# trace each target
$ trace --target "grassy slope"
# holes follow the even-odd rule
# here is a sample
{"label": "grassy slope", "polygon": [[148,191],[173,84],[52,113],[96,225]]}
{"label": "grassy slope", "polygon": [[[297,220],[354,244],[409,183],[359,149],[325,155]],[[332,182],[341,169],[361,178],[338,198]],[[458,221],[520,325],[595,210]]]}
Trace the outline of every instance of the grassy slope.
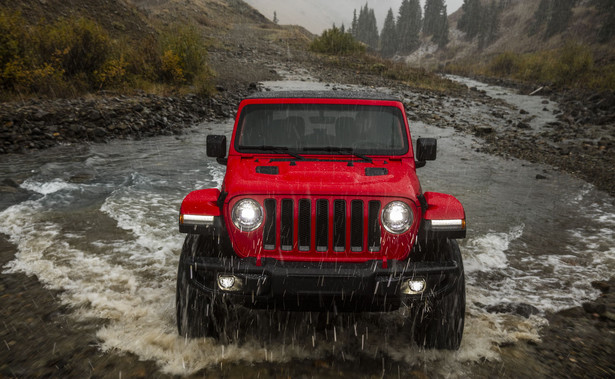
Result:
{"label": "grassy slope", "polygon": [[589,6],[587,2],[582,2],[575,8],[573,17],[567,29],[563,32],[545,40],[540,33],[531,36],[529,32],[539,1],[535,0],[513,0],[510,6],[504,10],[500,17],[500,29],[499,38],[493,43],[482,50],[478,49],[478,40],[467,41],[464,34],[456,29],[457,23],[463,13],[462,9],[449,16],[450,34],[450,42],[447,48],[430,55],[416,57],[409,62],[433,67],[449,63],[481,64],[486,62],[496,55],[505,52],[511,52],[520,54],[537,52],[556,49],[573,42],[589,47],[593,53],[597,64],[602,65],[615,62],[615,46],[611,43],[601,43],[597,41],[598,30],[603,18],[593,6]]}
{"label": "grassy slope", "polygon": [[[216,74],[215,84],[227,87],[271,78],[272,74],[265,69],[262,61],[272,54],[278,55],[290,48],[306,50],[312,35],[301,27],[283,27],[274,24],[241,0],[89,0],[85,2],[78,0],[48,1],[36,0],[0,0],[0,11],[19,12],[29,23],[52,22],[60,18],[73,18],[84,17],[95,21],[108,31],[113,39],[119,41],[141,41],[149,34],[158,34],[165,28],[174,24],[186,24],[195,25],[205,38],[209,55],[209,63]],[[156,87],[146,90],[156,92]]]}

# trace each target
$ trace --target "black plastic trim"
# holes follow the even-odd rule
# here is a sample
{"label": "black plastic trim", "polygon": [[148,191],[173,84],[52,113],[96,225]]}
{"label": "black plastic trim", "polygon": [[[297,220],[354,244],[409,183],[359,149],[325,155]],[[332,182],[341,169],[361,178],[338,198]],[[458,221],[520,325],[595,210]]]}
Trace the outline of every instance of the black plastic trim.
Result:
{"label": "black plastic trim", "polygon": [[[438,299],[454,290],[454,284],[463,273],[462,267],[455,261],[444,261],[440,262],[428,261],[417,262],[392,260],[387,262],[387,268],[383,268],[382,261],[376,260],[358,263],[312,262],[285,262],[270,258],[263,258],[258,266],[255,258],[233,259],[213,257],[187,257],[180,264],[180,269],[189,270],[191,266],[198,267],[192,280],[196,288],[211,293],[224,293],[247,306],[255,308],[268,307],[273,304],[284,303],[287,308],[295,308],[294,303],[301,308],[301,303],[308,309],[314,309],[314,301],[326,297],[353,304],[357,310],[390,310],[396,308],[403,302],[424,302],[430,299]],[[246,284],[241,291],[223,291],[217,288],[215,279],[219,273],[231,274],[243,279]],[[402,294],[400,290],[403,281],[417,278],[425,279],[428,288],[424,293],[415,295]],[[388,309],[383,309],[381,304],[387,304]],[[290,305],[285,301],[291,299]]]}
{"label": "black plastic trim", "polygon": [[273,175],[278,175],[279,173],[279,167],[277,166],[257,166],[256,169],[256,173],[262,174]]}
{"label": "black plastic trim", "polygon": [[383,167],[369,167],[365,168],[365,175],[368,176],[381,176],[388,175],[388,169]]}

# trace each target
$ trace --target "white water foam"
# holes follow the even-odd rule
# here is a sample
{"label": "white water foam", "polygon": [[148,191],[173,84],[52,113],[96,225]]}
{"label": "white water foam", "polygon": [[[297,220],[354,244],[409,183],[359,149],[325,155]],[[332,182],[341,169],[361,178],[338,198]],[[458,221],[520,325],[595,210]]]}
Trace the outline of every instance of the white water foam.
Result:
{"label": "white water foam", "polygon": [[74,184],[68,183],[60,179],[55,179],[49,182],[41,182],[29,179],[28,179],[22,183],[21,187],[27,190],[39,193],[45,195],[67,190],[75,190],[79,188],[78,185]]}
{"label": "white water foam", "polygon": [[506,254],[511,242],[518,239],[522,236],[525,225],[521,224],[512,228],[507,232],[491,232],[481,236],[470,239],[464,248],[464,266],[466,273],[470,274],[476,271],[486,271],[496,269],[504,269],[508,267],[508,262]]}

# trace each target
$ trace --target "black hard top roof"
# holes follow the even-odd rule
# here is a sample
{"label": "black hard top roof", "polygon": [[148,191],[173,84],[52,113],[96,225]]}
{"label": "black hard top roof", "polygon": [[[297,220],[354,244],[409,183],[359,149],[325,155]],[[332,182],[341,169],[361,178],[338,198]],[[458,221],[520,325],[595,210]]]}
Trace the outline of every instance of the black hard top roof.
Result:
{"label": "black hard top roof", "polygon": [[302,98],[325,99],[353,99],[372,100],[395,101],[401,101],[397,97],[379,92],[363,91],[339,91],[331,90],[329,91],[268,91],[256,93],[247,98],[251,99]]}

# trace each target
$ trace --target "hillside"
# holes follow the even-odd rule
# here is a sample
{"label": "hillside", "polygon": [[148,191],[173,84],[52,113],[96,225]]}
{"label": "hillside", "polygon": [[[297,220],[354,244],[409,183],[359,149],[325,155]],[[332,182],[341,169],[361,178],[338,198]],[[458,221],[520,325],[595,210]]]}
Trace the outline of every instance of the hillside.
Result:
{"label": "hillside", "polygon": [[295,49],[304,50],[311,37],[310,33],[301,27],[277,26],[253,8],[241,0],[90,0],[86,2],[78,0],[24,0],[20,1],[0,0],[0,10],[11,12],[19,12],[29,24],[48,23],[60,19],[75,19],[81,17],[95,21],[116,41],[140,44],[149,35],[157,35],[172,25],[194,25],[206,40],[209,65],[215,74],[215,85],[227,88],[240,85],[245,88],[251,82],[277,77],[262,62],[271,61],[271,56],[280,57]]}
{"label": "hillside", "polygon": [[115,37],[137,37],[143,33],[153,33],[160,27],[173,22],[187,22],[194,23],[202,27],[214,36],[222,33],[234,24],[241,23],[248,25],[267,24],[273,24],[257,11],[242,1],[225,0],[90,0],[86,2],[78,0],[53,1],[49,0],[22,0],[18,2],[10,0],[0,0],[0,7],[18,11],[28,20],[33,23],[41,20],[49,22],[59,18],[76,17],[85,17],[95,20]]}
{"label": "hillside", "polygon": [[[460,9],[449,16],[449,44],[444,48],[436,51],[435,46],[430,46],[429,40],[423,40],[423,45],[421,49],[405,59],[409,64],[427,67],[443,66],[448,63],[464,61],[468,63],[482,63],[496,55],[505,52],[510,52],[522,54],[540,52],[559,48],[571,42],[590,48],[594,55],[597,64],[605,64],[612,63],[615,59],[615,50],[612,39],[605,41],[601,41],[600,34],[601,27],[609,21],[606,15],[600,12],[595,5],[595,0],[585,0],[577,1],[572,9],[572,14],[570,18],[560,31],[547,38],[545,31],[549,16],[541,24],[536,21],[537,11],[541,2],[534,0],[499,0],[501,9],[498,18],[498,31],[495,40],[479,48],[479,36],[468,40],[467,35],[459,29],[459,23],[465,11]],[[485,8],[491,3],[486,0],[480,0]]]}

